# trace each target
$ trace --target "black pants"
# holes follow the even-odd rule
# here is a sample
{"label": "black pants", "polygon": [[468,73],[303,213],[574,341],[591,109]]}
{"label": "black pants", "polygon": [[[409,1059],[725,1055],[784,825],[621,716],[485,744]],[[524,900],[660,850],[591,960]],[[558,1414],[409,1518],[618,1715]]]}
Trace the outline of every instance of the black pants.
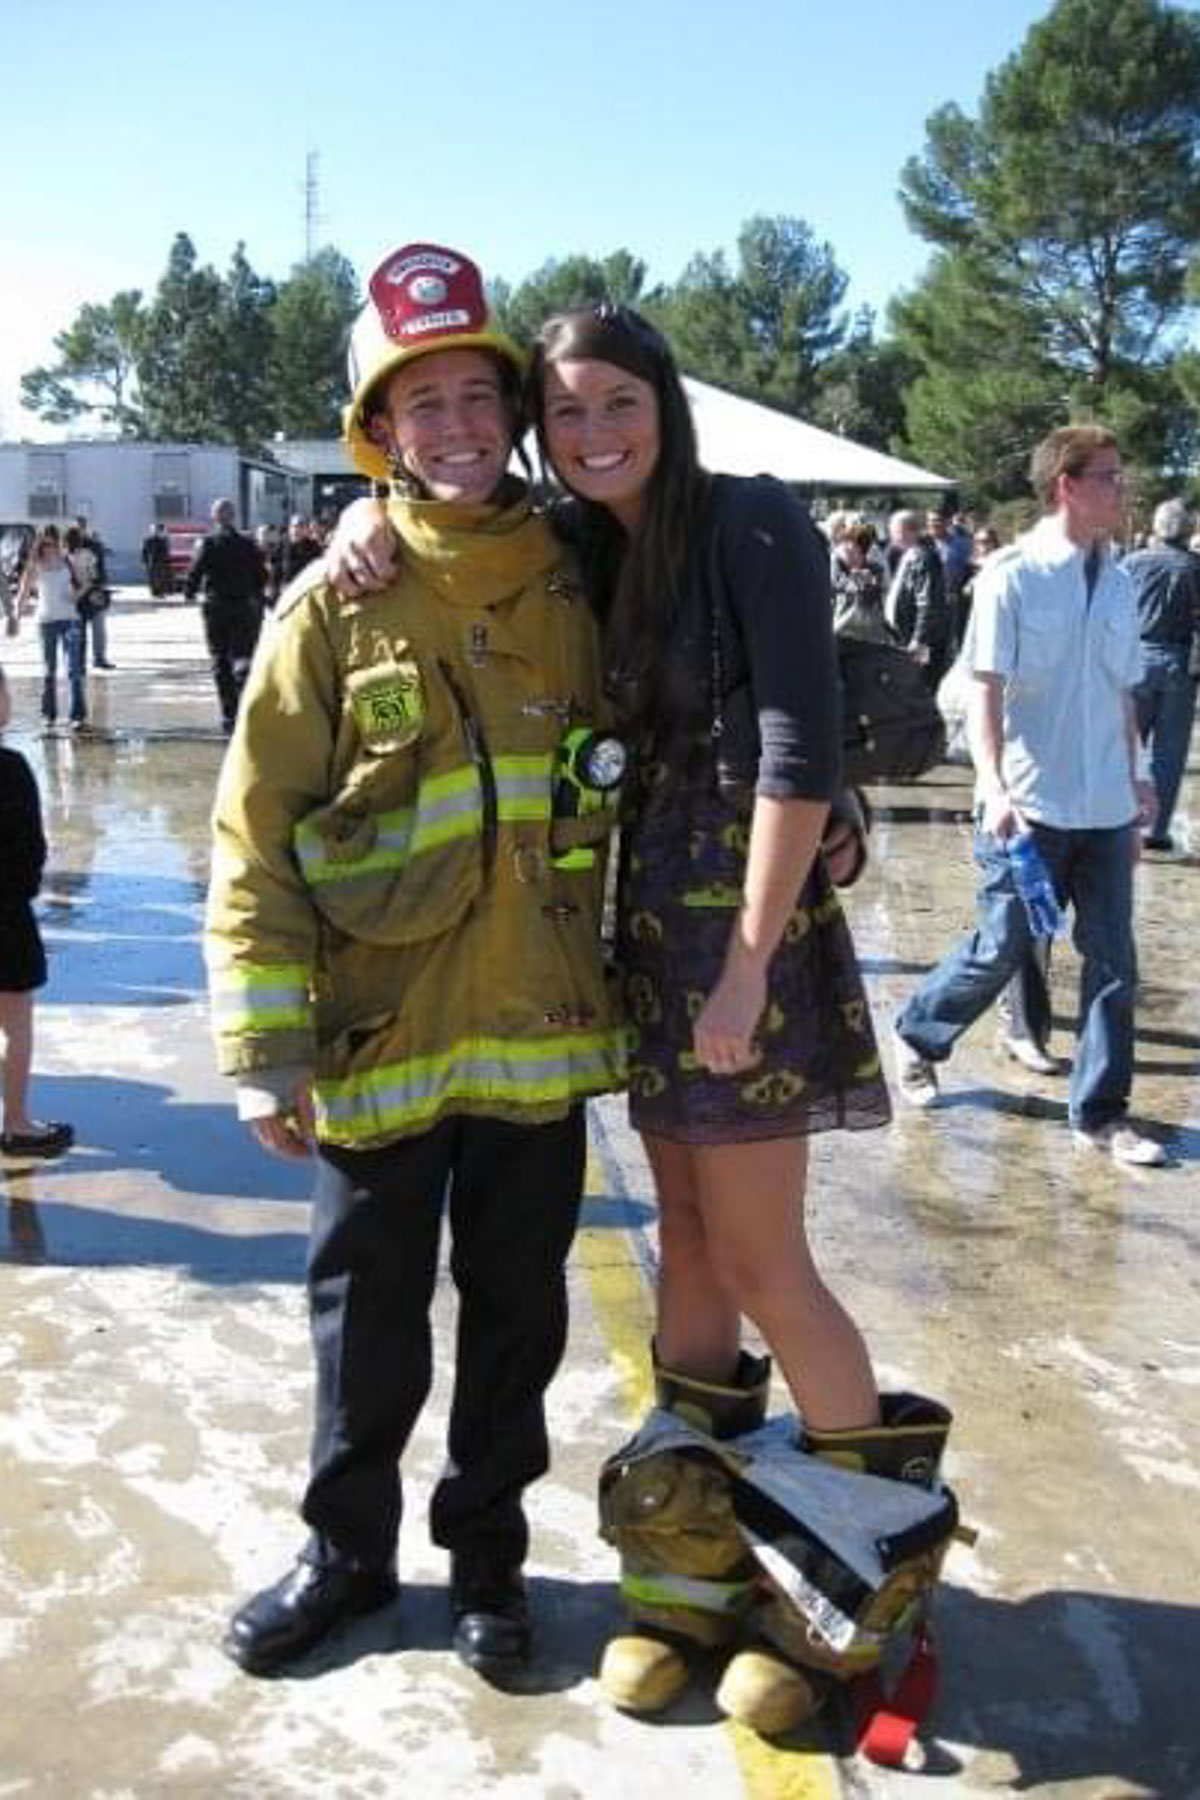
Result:
{"label": "black pants", "polygon": [[207,646],[225,731],[232,731],[236,716],[239,697],[246,680],[261,625],[261,609],[256,601],[208,598],[204,601],[202,613]]}
{"label": "black pants", "polygon": [[480,1552],[511,1566],[522,1563],[529,1543],[521,1491],[549,1467],[543,1397],[565,1349],[567,1322],[565,1264],[576,1226],[584,1177],[585,1125],[582,1105],[561,1122],[521,1126],[471,1117],[446,1120],[427,1133],[377,1150],[354,1153],[323,1146],[312,1215],[308,1283],[318,1389],[310,1477],[301,1512],[311,1528],[310,1559],[351,1558],[379,1568],[393,1559],[402,1509],[399,1459],[431,1386],[432,1342],[429,1320],[443,1213],[449,1206],[452,1274],[459,1296],[455,1376],[448,1435],[449,1460],[431,1500],[432,1540],[453,1552]]}

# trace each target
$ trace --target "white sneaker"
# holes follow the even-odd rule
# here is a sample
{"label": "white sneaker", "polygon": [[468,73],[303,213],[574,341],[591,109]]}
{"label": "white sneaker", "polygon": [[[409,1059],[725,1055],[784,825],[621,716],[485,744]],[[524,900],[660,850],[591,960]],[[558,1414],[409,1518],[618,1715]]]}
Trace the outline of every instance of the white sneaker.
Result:
{"label": "white sneaker", "polygon": [[1144,1167],[1158,1167],[1166,1165],[1169,1159],[1166,1149],[1159,1143],[1118,1120],[1094,1128],[1076,1127],[1072,1129],[1075,1143],[1107,1152],[1113,1160],[1124,1165]]}
{"label": "white sneaker", "polygon": [[939,1086],[935,1066],[903,1038],[897,1029],[893,1028],[892,1041],[899,1089],[902,1096],[913,1106],[927,1108],[936,1104],[939,1098]]}
{"label": "white sneaker", "polygon": [[1001,1032],[998,1042],[1005,1054],[1033,1073],[1044,1075],[1060,1074],[1061,1064],[1045,1050],[1032,1038]]}

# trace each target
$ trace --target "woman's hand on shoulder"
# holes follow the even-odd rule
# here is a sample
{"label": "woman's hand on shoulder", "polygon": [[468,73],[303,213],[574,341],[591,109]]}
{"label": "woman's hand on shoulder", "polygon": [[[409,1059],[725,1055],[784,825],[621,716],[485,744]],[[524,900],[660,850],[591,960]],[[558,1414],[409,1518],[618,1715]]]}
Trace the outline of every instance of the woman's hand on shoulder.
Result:
{"label": "woman's hand on shoulder", "polygon": [[351,598],[383,589],[394,579],[398,569],[398,536],[387,517],[382,501],[366,497],[353,502],[341,513],[323,559],[325,577],[342,597]]}

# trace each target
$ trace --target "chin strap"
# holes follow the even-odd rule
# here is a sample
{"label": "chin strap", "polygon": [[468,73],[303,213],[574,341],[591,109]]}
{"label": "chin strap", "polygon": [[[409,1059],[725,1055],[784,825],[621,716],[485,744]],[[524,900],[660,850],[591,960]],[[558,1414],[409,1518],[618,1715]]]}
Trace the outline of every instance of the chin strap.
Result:
{"label": "chin strap", "polygon": [[891,1694],[886,1694],[877,1674],[866,1675],[853,1684],[856,1748],[872,1763],[888,1767],[902,1767],[910,1744],[933,1704],[938,1680],[938,1660],[929,1631],[923,1626],[917,1633],[909,1662]]}

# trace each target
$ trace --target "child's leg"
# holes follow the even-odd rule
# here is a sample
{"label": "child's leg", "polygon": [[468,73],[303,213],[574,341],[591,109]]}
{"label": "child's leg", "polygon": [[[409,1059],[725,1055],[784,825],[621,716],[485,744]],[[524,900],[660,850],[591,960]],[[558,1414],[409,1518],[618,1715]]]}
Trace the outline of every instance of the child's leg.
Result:
{"label": "child's leg", "polygon": [[30,1131],[34,1126],[27,1113],[28,1089],[32,1058],[33,1030],[33,993],[27,992],[0,992],[0,1029],[5,1041],[3,1076],[3,1129],[6,1134],[17,1134]]}

